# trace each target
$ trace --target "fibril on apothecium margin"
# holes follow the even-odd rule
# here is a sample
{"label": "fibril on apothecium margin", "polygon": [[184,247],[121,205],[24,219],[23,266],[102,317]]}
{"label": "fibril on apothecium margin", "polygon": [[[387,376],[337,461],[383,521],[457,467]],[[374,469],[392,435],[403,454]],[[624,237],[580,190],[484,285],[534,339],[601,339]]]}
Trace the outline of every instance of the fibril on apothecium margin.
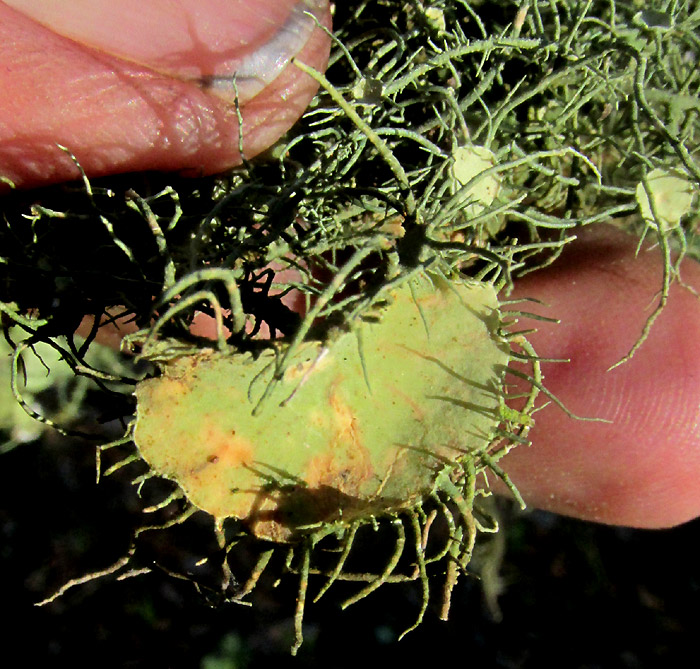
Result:
{"label": "fibril on apothecium margin", "polygon": [[[445,618],[456,578],[465,572],[478,534],[497,529],[487,505],[489,476],[505,477],[497,462],[514,444],[526,443],[538,392],[544,390],[537,356],[515,324],[518,312],[501,315],[513,278],[553,263],[581,226],[609,221],[657,240],[665,259],[659,299],[628,359],[642,343],[664,305],[685,255],[698,256],[698,28],[700,13],[687,2],[670,2],[654,11],[634,2],[500,2],[368,0],[337,5],[335,49],[325,76],[297,62],[322,88],[298,126],[263,158],[221,177],[187,181],[164,175],[126,176],[6,198],[3,238],[3,316],[12,346],[12,390],[25,409],[21,374],[35,342],[51,345],[75,374],[87,377],[120,402],[136,399],[135,416],[123,438],[99,447],[98,477],[133,466],[140,495],[162,477],[171,481],[171,493],[144,509],[158,519],[138,531],[127,554],[108,568],[70,581],[46,602],[78,583],[109,574],[128,576],[143,533],[180,523],[196,513],[210,514],[222,562],[221,598],[243,602],[275,555],[284,554],[282,570],[299,578],[293,649],[299,648],[309,581],[319,578],[315,600],[339,579],[360,582],[348,605],[385,584],[416,580],[423,593],[415,624],[423,618],[436,578],[441,578],[439,612]],[[86,313],[99,317],[117,304],[142,328],[128,341],[148,369],[126,373],[85,359],[95,331],[82,343],[73,338],[76,321]],[[350,569],[354,554],[372,552],[360,537],[367,527],[394,530],[393,551],[364,572]],[[216,322],[216,342],[192,336],[189,326],[202,311]],[[244,543],[259,557],[247,574],[234,573],[230,560]],[[508,391],[517,376],[530,382],[528,396],[516,399]],[[93,258],[79,254],[69,241],[77,235],[97,250]],[[203,561],[184,575],[197,583]],[[294,310],[280,296],[294,290]],[[263,324],[273,338],[258,336]]]}

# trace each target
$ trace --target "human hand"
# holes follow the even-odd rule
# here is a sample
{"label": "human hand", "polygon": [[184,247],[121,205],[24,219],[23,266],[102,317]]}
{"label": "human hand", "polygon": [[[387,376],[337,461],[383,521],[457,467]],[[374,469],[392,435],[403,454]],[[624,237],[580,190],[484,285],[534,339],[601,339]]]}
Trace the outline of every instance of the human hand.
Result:
{"label": "human hand", "polygon": [[[572,362],[545,364],[546,386],[577,414],[612,419],[612,423],[575,422],[553,405],[536,414],[532,446],[517,448],[501,462],[529,504],[590,520],[643,527],[662,527],[682,522],[700,514],[700,369],[695,347],[700,328],[700,307],[694,295],[674,284],[668,306],[655,324],[648,340],[631,361],[610,372],[604,371],[623,356],[637,338],[662,280],[659,254],[647,249],[635,260],[635,240],[602,225],[586,229],[555,266],[519,281],[515,295],[539,298],[548,304],[547,314],[562,319],[561,325],[534,324],[539,331],[530,338],[540,356],[569,358]],[[12,64],[0,72],[0,83],[6,94],[0,105],[0,171],[23,188],[77,177],[76,166],[54,143],[68,145],[90,176],[133,170],[186,170],[195,174],[219,171],[238,162],[238,121],[230,88],[222,99],[203,87],[202,74],[218,75],[231,73],[209,65],[212,54],[204,47],[213,34],[221,44],[237,44],[247,35],[245,17],[256,16],[255,25],[272,25],[261,20],[275,8],[286,18],[295,1],[227,0],[213,11],[219,19],[193,14],[196,3],[180,2],[194,24],[170,13],[168,2],[150,2],[146,13],[142,3],[120,2],[121,18],[110,15],[115,5],[96,1],[53,3],[14,0],[0,4],[0,62]],[[316,87],[294,66],[289,68],[251,99],[242,95],[244,150],[248,158],[272,143],[301,114]],[[14,9],[23,7],[36,11],[62,10],[45,20],[69,35],[72,20],[85,30],[107,26],[107,33],[90,36],[91,43],[112,51],[112,55],[65,40]],[[328,47],[327,39],[318,29],[299,55],[309,64],[322,70]],[[700,269],[690,261],[684,265],[684,281],[700,289]],[[148,30],[146,39],[133,25],[142,14]],[[109,14],[99,20],[84,13],[89,9]],[[250,39],[267,41],[276,30]],[[228,21],[220,20],[223,10],[232,12]]]}
{"label": "human hand", "polygon": [[[569,363],[543,363],[544,384],[575,415],[608,419],[611,423],[573,421],[554,403],[535,414],[535,425],[530,432],[531,446],[513,449],[501,462],[529,505],[584,519],[645,528],[668,527],[700,515],[700,368],[700,301],[691,291],[677,284],[672,285],[669,302],[654,324],[646,341],[629,361],[609,371],[605,371],[625,356],[639,337],[646,320],[657,303],[662,280],[662,257],[659,249],[646,245],[636,257],[637,239],[608,225],[598,225],[583,229],[555,265],[517,281],[513,297],[536,297],[548,306],[529,309],[560,320],[559,325],[521,319],[517,329],[535,327],[538,332],[527,337],[542,357],[570,359]],[[689,259],[682,266],[682,278],[690,288],[700,289],[700,265]]]}
{"label": "human hand", "polygon": [[[176,11],[171,0],[119,0],[71,0],[51,2],[40,0],[7,0],[0,3],[0,172],[21,188],[79,178],[80,172],[70,157],[56,145],[67,146],[90,176],[142,170],[180,171],[195,175],[217,172],[239,163],[239,122],[235,106],[237,88],[242,120],[243,152],[248,159],[271,145],[298,119],[317,89],[316,83],[288,62],[293,56],[318,69],[325,69],[330,40],[304,11],[313,11],[322,23],[329,24],[328,0],[213,0],[202,6],[194,0],[179,0]],[[231,79],[237,71],[235,88]]]}

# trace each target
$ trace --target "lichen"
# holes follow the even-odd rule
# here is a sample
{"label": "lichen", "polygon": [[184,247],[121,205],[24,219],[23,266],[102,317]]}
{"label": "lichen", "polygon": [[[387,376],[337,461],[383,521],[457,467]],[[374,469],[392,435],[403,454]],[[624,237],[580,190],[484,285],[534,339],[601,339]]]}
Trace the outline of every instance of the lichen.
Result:
{"label": "lichen", "polygon": [[[273,461],[274,433],[251,427],[233,443],[234,418],[248,426],[274,423],[300,402],[307,424],[353,445],[359,434],[356,400],[334,396],[320,372],[341,353],[354,359],[352,398],[371,398],[386,370],[373,361],[376,329],[389,328],[391,309],[380,303],[431,275],[451,284],[458,293],[468,284],[495,292],[503,305],[514,280],[556,261],[581,227],[611,221],[659,243],[665,262],[658,303],[624,362],[636,352],[665,306],[686,252],[699,258],[698,221],[698,11],[686,0],[660,10],[607,1],[503,2],[362,0],[335,4],[335,49],[327,73],[316,72],[300,61],[294,64],[319,82],[319,94],[297,126],[262,157],[224,175],[194,180],[164,174],[128,175],[6,196],[2,202],[0,309],[14,347],[13,388],[17,388],[22,356],[38,342],[49,342],[68,367],[108,391],[138,384],[138,419],[122,439],[99,448],[100,457],[115,447],[133,446],[131,455],[97,471],[103,476],[150,458],[146,424],[178,424],[177,402],[192,401],[195,383],[186,380],[197,366],[214,376],[206,383],[226,390],[202,413],[172,443],[193,442],[211,449],[189,468],[244,470],[265,443],[263,464],[249,481],[234,479],[230,486],[250,485],[260,494],[260,476],[269,482],[265,495],[296,489],[295,508],[309,503],[308,491],[327,486],[322,513],[266,527],[251,521],[251,506],[212,506],[195,495],[196,486],[171,464],[153,461],[154,470],[134,477],[140,491],[159,473],[179,481],[183,487],[145,510],[165,518],[141,528],[125,557],[92,577],[127,572],[142,534],[184,521],[202,507],[212,512],[224,574],[221,596],[238,602],[248,596],[274,553],[289,550],[283,570],[300,576],[296,621],[298,647],[309,579],[319,571],[326,575],[320,594],[338,579],[365,583],[347,604],[387,583],[418,580],[422,590],[421,619],[427,605],[433,566],[446,565],[442,611],[446,615],[454,582],[466,569],[478,530],[493,530],[478,502],[488,490],[483,476],[504,476],[497,460],[514,445],[526,442],[541,381],[538,359],[523,333],[508,333],[505,323],[491,324],[487,339],[502,352],[515,343],[532,368],[528,374],[510,367],[500,371],[500,386],[488,385],[489,401],[465,399],[461,419],[475,431],[464,439],[465,457],[441,453],[444,464],[414,498],[398,492],[400,503],[377,507],[364,502],[355,514],[354,500],[383,493],[343,487],[333,458],[319,456],[314,465]],[[72,334],[85,314],[99,321],[123,315],[139,331],[126,341],[145,369],[125,370],[86,361],[98,326],[80,343]],[[394,533],[392,556],[369,573],[345,569],[367,518]],[[256,542],[259,559],[246,578],[233,577],[228,558],[247,539]],[[531,382],[531,393],[513,405],[506,373]],[[422,410],[415,382],[402,390],[409,422]],[[363,481],[377,466],[371,456],[353,455],[352,468]],[[213,323],[214,340],[193,335],[193,324],[205,316]],[[449,528],[448,537],[437,549],[428,542],[435,522]],[[453,308],[444,326],[428,326],[440,342],[452,329]],[[316,563],[326,547],[339,552],[334,567]],[[445,436],[451,429],[438,412],[425,418]],[[323,414],[314,414],[311,400],[301,399],[315,387]],[[301,429],[289,420],[290,445],[298,449]],[[224,415],[232,400],[235,387],[242,408]],[[231,384],[218,376],[261,375]],[[362,439],[368,453],[387,438]],[[397,373],[403,363],[394,356],[385,373]],[[387,419],[388,434],[404,426]]]}
{"label": "lichen", "polygon": [[[417,280],[392,292],[378,322],[358,322],[350,331],[334,333],[328,342],[305,341],[291,357],[281,378],[275,378],[275,352],[268,350],[256,357],[249,353],[203,351],[197,355],[184,356],[162,365],[162,375],[138,383],[134,439],[142,456],[157,473],[177,481],[193,504],[221,521],[231,517],[241,520],[258,538],[286,542],[324,523],[349,522],[416,505],[431,494],[440,471],[465,457],[476,457],[490,446],[500,419],[498,410],[503,374],[509,359],[508,347],[497,340],[497,304],[493,287],[483,284],[433,287],[428,279]],[[267,384],[277,381],[262,411],[253,411]]]}

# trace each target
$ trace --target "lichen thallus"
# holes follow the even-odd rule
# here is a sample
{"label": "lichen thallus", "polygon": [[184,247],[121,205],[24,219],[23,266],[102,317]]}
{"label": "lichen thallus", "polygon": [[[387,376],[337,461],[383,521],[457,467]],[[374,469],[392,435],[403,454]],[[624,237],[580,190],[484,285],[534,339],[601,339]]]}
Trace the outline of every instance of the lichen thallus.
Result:
{"label": "lichen thallus", "polygon": [[[302,642],[302,623],[310,574],[325,575],[325,582],[315,596],[316,601],[337,581],[366,582],[343,606],[349,606],[387,583],[420,581],[423,601],[412,629],[422,620],[430,597],[429,571],[444,566],[440,617],[447,617],[453,586],[470,561],[477,533],[495,531],[496,525],[479,511],[478,498],[488,493],[486,476],[489,471],[509,482],[497,462],[513,443],[525,441],[539,381],[539,363],[523,337],[508,335],[498,314],[497,287],[487,282],[450,281],[421,269],[390,281],[346,327],[334,329],[325,341],[307,340],[303,335],[279,340],[256,355],[231,349],[220,329],[217,347],[183,353],[182,346],[158,337],[158,332],[188,301],[166,310],[149,331],[131,339],[141,343],[141,357],[156,362],[161,375],[141,381],[136,387],[137,417],[124,438],[98,448],[100,453],[133,440],[138,449],[100,474],[109,475],[142,457],[151,469],[136,481],[141,488],[150,477],[162,476],[178,484],[173,494],[145,510],[151,513],[176,506],[182,510],[161,525],[149,525],[138,530],[126,555],[109,567],[71,581],[41,603],[49,603],[71,587],[108,574],[135,575],[130,566],[141,534],[183,522],[199,510],[211,514],[223,560],[222,590],[230,601],[244,603],[275,552],[286,551],[285,570],[299,574],[293,652]],[[387,562],[369,573],[346,568],[358,536],[366,527],[393,527],[395,545]],[[534,368],[532,389],[519,412],[506,408],[503,384],[514,339],[524,347]],[[256,540],[260,557],[245,580],[233,576],[227,556],[244,536]],[[231,276],[211,269],[201,280],[225,279],[232,305],[239,299]],[[196,290],[191,294],[210,299],[215,311],[220,308],[213,292]],[[328,567],[325,558],[330,550],[339,551],[336,563]],[[185,286],[179,281],[170,290],[181,294]],[[310,325],[311,309],[297,333]]]}
{"label": "lichen thallus", "polygon": [[[444,243],[430,238],[414,197],[407,197],[404,221],[354,239],[330,275],[308,295],[306,313],[286,336],[253,345],[245,336],[247,321],[260,322],[246,307],[249,292],[269,291],[271,281],[240,268],[204,267],[176,280],[171,259],[165,263],[164,291],[154,305],[153,323],[125,341],[156,368],[156,374],[136,384],[137,414],[124,437],[98,448],[97,479],[144,460],[150,469],[133,480],[140,491],[150,479],[165,478],[177,484],[173,492],[143,511],[166,514],[166,520],[137,529],[127,553],[108,567],[68,582],[39,604],[49,604],[72,587],[110,574],[125,578],[154,570],[134,563],[141,535],[181,524],[200,511],[211,515],[221,557],[220,595],[225,600],[244,604],[276,553],[284,553],[283,571],[299,575],[292,652],[299,650],[310,575],[325,577],[315,602],[338,580],[365,584],[341,605],[346,608],[388,583],[420,582],[422,601],[411,631],[421,622],[428,607],[433,571],[443,571],[440,617],[447,618],[454,586],[470,562],[478,532],[495,532],[498,523],[479,504],[488,491],[489,472],[501,478],[523,503],[497,461],[516,443],[526,442],[541,381],[538,358],[522,332],[510,332],[499,311],[498,293],[510,282],[502,260],[478,245],[465,245],[463,258],[481,258],[483,267],[473,276],[464,275],[453,253],[460,243],[450,243],[450,262],[440,256]],[[216,339],[204,345],[168,337],[169,326],[203,304],[214,319]],[[364,571],[351,568],[355,553],[363,550],[362,534],[375,528],[393,530],[391,554]],[[243,579],[230,566],[235,547],[245,541],[254,542],[259,557]],[[386,159],[399,184],[410,192],[409,180],[383,140],[351,115]],[[135,450],[102,471],[101,456],[108,450],[133,443]],[[519,397],[506,394],[506,374],[527,380],[530,389]],[[487,160],[479,173],[466,178],[468,188],[498,169]],[[518,357],[532,367],[528,374],[510,364]],[[289,267],[303,267],[308,258],[287,259]],[[520,404],[517,410],[506,405],[511,398]],[[328,554],[337,553],[335,564],[328,564]]]}

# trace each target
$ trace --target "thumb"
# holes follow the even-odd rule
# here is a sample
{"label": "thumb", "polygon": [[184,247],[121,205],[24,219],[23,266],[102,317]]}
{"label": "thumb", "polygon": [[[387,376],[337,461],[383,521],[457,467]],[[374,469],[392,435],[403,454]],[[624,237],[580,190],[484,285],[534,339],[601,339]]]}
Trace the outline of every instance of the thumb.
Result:
{"label": "thumb", "polygon": [[[311,15],[328,26],[330,19],[328,0],[148,0],[54,0],[6,0],[0,3],[0,62],[7,65],[0,72],[0,174],[23,188],[79,177],[76,166],[57,144],[68,147],[89,176],[137,170],[177,170],[199,174],[217,172],[239,163],[239,125],[245,157],[251,157],[271,145],[298,119],[315,92],[317,84],[289,63],[294,56],[317,69],[325,68],[330,42]],[[236,110],[236,99],[240,105],[242,124]]]}
{"label": "thumb", "polygon": [[700,361],[696,349],[700,330],[700,308],[696,292],[700,285],[700,265],[689,259],[681,266],[684,285],[673,283],[667,305],[650,330],[648,338],[630,361],[612,370],[606,371],[624,356],[638,338],[649,314],[657,303],[662,279],[662,259],[659,249],[645,245],[637,254],[637,239],[606,225],[591,225],[583,230],[555,265],[524,277],[516,286],[515,297],[537,297],[549,306],[545,314],[562,319],[558,325],[520,319],[519,328],[537,327],[537,332],[528,337],[541,356],[570,359],[569,363],[543,363],[546,387],[577,415],[603,418],[610,422],[576,422],[553,403],[535,414],[535,425],[530,434],[532,446],[515,448],[501,462],[529,505],[576,517],[607,523],[649,528],[669,527],[700,515]]}

